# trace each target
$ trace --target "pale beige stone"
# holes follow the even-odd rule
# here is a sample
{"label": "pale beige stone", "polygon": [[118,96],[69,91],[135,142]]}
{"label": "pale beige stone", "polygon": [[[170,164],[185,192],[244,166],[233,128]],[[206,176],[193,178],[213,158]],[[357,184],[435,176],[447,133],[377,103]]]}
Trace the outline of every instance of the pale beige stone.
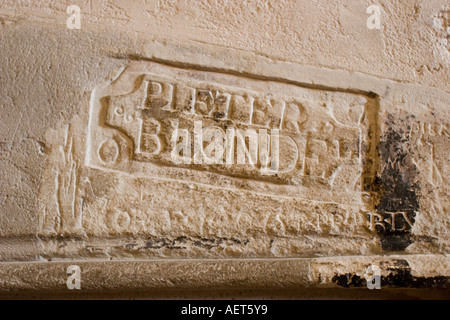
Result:
{"label": "pale beige stone", "polygon": [[[337,288],[346,274],[362,280],[369,266],[380,266],[383,278],[395,288],[403,284],[391,279],[404,273],[403,286],[439,289],[448,288],[449,254],[449,87],[448,6],[445,1],[380,2],[382,30],[367,29],[367,2],[254,1],[187,2],[183,1],[74,1],[82,10],[81,30],[66,28],[66,1],[2,1],[0,8],[1,145],[0,222],[0,290],[64,292],[68,265],[81,265],[84,289],[107,294],[118,290],[213,289],[306,289]],[[260,156],[254,166],[236,163],[239,141],[230,144],[236,150],[225,150],[220,163],[195,162],[194,121],[227,133],[227,129],[279,132],[279,173],[263,172]],[[179,140],[171,139],[176,129],[188,130],[192,152],[189,164],[174,161],[172,151]]]}

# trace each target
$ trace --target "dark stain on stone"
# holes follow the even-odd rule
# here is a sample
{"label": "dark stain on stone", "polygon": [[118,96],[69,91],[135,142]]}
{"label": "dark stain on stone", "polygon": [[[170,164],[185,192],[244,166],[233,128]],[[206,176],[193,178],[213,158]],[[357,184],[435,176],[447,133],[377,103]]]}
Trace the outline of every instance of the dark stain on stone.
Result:
{"label": "dark stain on stone", "polygon": [[408,139],[399,125],[396,125],[390,114],[386,123],[388,129],[381,139],[378,149],[381,165],[380,171],[377,176],[372,189],[379,195],[379,200],[375,208],[378,215],[375,228],[380,237],[381,245],[383,250],[392,251],[403,251],[413,242],[414,238],[410,233],[412,227],[415,221],[416,214],[420,208],[418,196],[419,186],[415,181],[418,171],[412,160],[411,154],[412,152]]}
{"label": "dark stain on stone", "polygon": [[347,273],[342,275],[338,274],[337,274],[332,278],[332,282],[336,283],[337,285],[345,288],[356,287],[365,287],[366,285],[366,281],[365,279],[358,276],[350,273]]}
{"label": "dark stain on stone", "polygon": [[179,236],[181,237],[177,237],[175,240],[179,242],[183,242],[182,243],[186,242],[186,239],[188,239],[184,236]]}
{"label": "dark stain on stone", "polygon": [[225,117],[225,113],[221,112],[214,112],[213,116],[214,116],[215,119],[221,119]]}
{"label": "dark stain on stone", "polygon": [[208,243],[206,243],[199,241],[195,241],[194,240],[193,245],[199,247],[203,247],[207,249],[212,249],[214,246]]}
{"label": "dark stain on stone", "polygon": [[378,95],[375,93],[371,91],[369,92],[368,92],[367,96],[371,98],[377,98]]}
{"label": "dark stain on stone", "polygon": [[[386,276],[381,276],[381,290],[383,287],[402,288],[429,289],[450,289],[450,277],[446,276],[424,277],[419,277],[411,275],[411,268],[406,260],[395,260],[389,263],[388,262],[386,268],[390,273]],[[345,274],[336,274],[331,280],[340,287],[349,288],[359,288],[368,286],[365,278],[351,273],[347,273]]]}
{"label": "dark stain on stone", "polygon": [[132,249],[137,245],[134,243],[128,243],[130,244],[126,244],[125,247],[127,249]]}
{"label": "dark stain on stone", "polygon": [[381,244],[383,249],[389,251],[399,251],[398,248],[405,248],[411,244],[415,242],[423,242],[430,243],[434,242],[439,239],[435,237],[425,236],[416,236],[409,233],[398,234],[392,233],[387,233],[380,237]]}
{"label": "dark stain on stone", "polygon": [[388,233],[388,232],[384,234],[380,234],[380,240],[383,250],[390,251],[401,251],[403,250],[411,244],[413,243],[412,238],[409,234],[402,234]]}
{"label": "dark stain on stone", "polygon": [[162,248],[173,249],[185,249],[187,248],[179,245],[182,241],[178,241],[177,239],[172,239],[174,240],[163,238],[149,238],[146,243],[145,247],[142,249],[158,249]]}
{"label": "dark stain on stone", "polygon": [[224,244],[228,246],[233,245],[240,245],[242,244],[247,245],[250,241],[247,239],[243,241],[239,240],[240,239],[232,238],[230,239],[223,237],[220,238],[203,238],[199,239],[202,241],[195,241],[194,240],[193,245],[201,247],[204,247],[208,249],[211,249],[215,247],[219,247],[220,245]]}
{"label": "dark stain on stone", "polygon": [[187,249],[187,246],[190,244],[194,246],[208,249],[212,249],[220,246],[245,245],[249,243],[249,239],[243,240],[244,241],[234,238],[229,239],[224,237],[220,238],[188,238],[184,236],[181,236],[174,239],[152,237],[148,238],[146,242],[144,247],[137,245],[130,244],[131,248],[129,245],[124,246],[128,249],[140,250],[145,249],[159,249],[163,248],[168,249]]}

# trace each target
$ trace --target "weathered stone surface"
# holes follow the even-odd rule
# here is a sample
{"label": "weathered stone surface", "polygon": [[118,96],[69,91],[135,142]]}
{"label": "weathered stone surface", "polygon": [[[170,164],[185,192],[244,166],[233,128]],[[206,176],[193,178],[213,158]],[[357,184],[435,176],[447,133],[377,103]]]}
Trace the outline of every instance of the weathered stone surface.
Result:
{"label": "weathered stone surface", "polygon": [[48,292],[65,291],[66,267],[76,264],[82,268],[83,288],[93,291],[219,288],[307,288],[366,287],[366,268],[379,265],[384,287],[448,289],[449,239],[449,89],[448,8],[443,0],[403,4],[383,3],[382,30],[367,29],[366,2],[311,5],[306,2],[250,4],[219,2],[214,4],[156,1],[139,6],[123,1],[77,2],[82,12],[82,28],[66,29],[66,2],[3,2],[0,7],[1,147],[0,220],[0,291],[43,290]]}

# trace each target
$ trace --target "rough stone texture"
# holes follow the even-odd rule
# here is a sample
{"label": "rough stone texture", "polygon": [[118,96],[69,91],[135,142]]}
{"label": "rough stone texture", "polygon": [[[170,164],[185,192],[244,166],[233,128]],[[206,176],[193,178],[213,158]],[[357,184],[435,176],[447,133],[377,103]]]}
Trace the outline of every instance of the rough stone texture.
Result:
{"label": "rough stone texture", "polygon": [[[434,290],[433,297],[448,297],[449,263],[449,105],[449,8],[445,1],[377,1],[382,10],[380,31],[366,28],[368,1],[194,1],[0,1],[0,73],[1,123],[0,160],[0,290],[3,294],[66,293],[66,267],[75,264],[82,268],[82,291],[103,295],[131,292],[178,290],[183,297],[202,289],[274,291],[302,289],[298,295],[311,298],[318,289],[341,297],[349,294],[327,290],[366,290],[365,270],[372,265],[380,266],[383,287],[397,298],[395,290]],[[278,174],[264,174],[260,157],[255,166],[222,163],[183,163],[173,161],[174,129],[188,130],[194,147],[194,120],[223,131],[230,129],[279,130],[280,167]],[[66,28],[68,4],[81,6],[81,30]]]}

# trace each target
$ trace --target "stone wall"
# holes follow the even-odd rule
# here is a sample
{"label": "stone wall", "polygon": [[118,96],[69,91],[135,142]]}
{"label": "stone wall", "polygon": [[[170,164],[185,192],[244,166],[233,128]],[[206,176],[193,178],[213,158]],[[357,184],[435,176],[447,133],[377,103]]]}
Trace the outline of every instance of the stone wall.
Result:
{"label": "stone wall", "polygon": [[[449,263],[449,86],[449,8],[447,1],[189,1],[185,0],[113,1],[20,1],[0,0],[1,155],[0,160],[0,290],[2,295],[91,293],[108,297],[122,291],[162,297],[169,291],[188,297],[205,288],[232,295],[243,290],[260,290],[260,295],[312,297],[316,294],[341,297],[382,294],[423,296],[430,289],[435,297],[448,297]],[[81,275],[81,290],[71,290],[65,282],[72,272]],[[383,291],[366,289],[378,274]]]}

